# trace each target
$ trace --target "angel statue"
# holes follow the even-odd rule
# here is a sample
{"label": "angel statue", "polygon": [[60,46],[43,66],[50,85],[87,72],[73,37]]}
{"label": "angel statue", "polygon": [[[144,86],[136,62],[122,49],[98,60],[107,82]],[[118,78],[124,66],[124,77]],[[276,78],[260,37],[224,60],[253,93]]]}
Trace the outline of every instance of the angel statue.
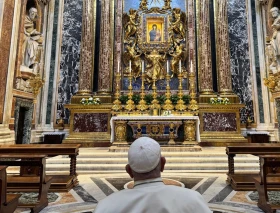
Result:
{"label": "angel statue", "polygon": [[165,2],[163,9],[167,9],[165,10],[171,9],[171,5],[169,4],[171,4],[171,0],[164,0],[164,4]]}
{"label": "angel statue", "polygon": [[179,65],[180,59],[182,63],[183,62],[185,61],[187,57],[187,53],[184,48],[182,44],[179,44],[179,46],[176,42],[175,45],[175,50],[172,54],[172,52],[168,53],[174,58],[172,58],[170,68],[171,66],[171,70],[173,73],[171,77],[173,77],[174,74],[178,74],[179,72]]}
{"label": "angel statue", "polygon": [[170,29],[173,30],[174,33],[177,34],[180,39],[185,39],[186,35],[186,27],[185,29],[187,19],[186,16],[186,14],[182,12],[180,8],[174,8],[172,14],[174,21],[172,22],[171,23]]}
{"label": "angel statue", "polygon": [[138,15],[137,10],[131,9],[129,10],[129,14],[125,13],[123,17],[124,26],[125,32],[125,40],[127,40],[132,36],[134,36],[137,31],[137,28],[138,24],[136,23],[138,18]]}
{"label": "angel statue", "polygon": [[141,10],[147,10],[148,9],[147,4],[148,4],[147,0],[141,0],[139,7]]}
{"label": "angel statue", "polygon": [[131,61],[131,70],[132,74],[135,79],[139,77],[140,77],[141,73],[141,53],[139,54],[137,54],[137,51],[135,49],[135,43],[131,46],[127,45],[127,50],[128,51],[124,52],[123,59],[124,63],[127,68],[125,71],[126,74],[130,73],[129,66],[129,61]]}
{"label": "angel statue", "polygon": [[158,51],[154,49],[150,54],[146,54],[145,52],[145,57],[147,61],[146,72],[146,77],[145,81],[149,84],[154,80],[152,79],[160,80],[164,79],[166,74],[166,71],[163,65],[164,62],[165,64],[166,58],[166,54],[164,55],[160,55]]}

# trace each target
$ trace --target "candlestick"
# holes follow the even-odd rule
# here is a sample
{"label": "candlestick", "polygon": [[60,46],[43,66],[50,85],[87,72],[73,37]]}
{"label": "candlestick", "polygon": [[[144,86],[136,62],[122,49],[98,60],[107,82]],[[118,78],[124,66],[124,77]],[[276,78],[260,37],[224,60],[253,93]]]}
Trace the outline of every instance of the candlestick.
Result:
{"label": "candlestick", "polygon": [[144,60],[142,60],[142,74],[144,74]]}
{"label": "candlestick", "polygon": [[167,74],[169,74],[169,61],[167,59]]}
{"label": "candlestick", "polygon": [[120,61],[118,59],[118,65],[117,72],[120,73]]}
{"label": "candlestick", "polygon": [[182,72],[181,68],[182,70],[181,63],[181,59],[179,62],[179,70],[180,74]]}
{"label": "candlestick", "polygon": [[191,59],[191,65],[190,72],[193,73],[194,72],[193,68],[193,64]]}
{"label": "candlestick", "polygon": [[129,62],[129,68],[131,74],[131,59]]}

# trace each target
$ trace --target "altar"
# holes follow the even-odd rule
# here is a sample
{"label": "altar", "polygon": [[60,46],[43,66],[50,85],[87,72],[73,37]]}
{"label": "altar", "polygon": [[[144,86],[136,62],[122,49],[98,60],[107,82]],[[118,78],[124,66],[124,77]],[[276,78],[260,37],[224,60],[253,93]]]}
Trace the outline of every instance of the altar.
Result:
{"label": "altar", "polygon": [[[145,136],[153,138],[159,141],[160,144],[166,145],[170,145],[177,146],[175,145],[192,146],[196,145],[200,142],[200,138],[199,129],[200,121],[198,116],[174,116],[113,116],[110,121],[111,129],[111,143],[117,146],[124,146],[130,144],[127,140],[127,135],[129,126],[132,130],[133,134],[133,139],[136,139],[140,137]],[[178,135],[178,128],[183,125],[183,141],[177,141]]]}

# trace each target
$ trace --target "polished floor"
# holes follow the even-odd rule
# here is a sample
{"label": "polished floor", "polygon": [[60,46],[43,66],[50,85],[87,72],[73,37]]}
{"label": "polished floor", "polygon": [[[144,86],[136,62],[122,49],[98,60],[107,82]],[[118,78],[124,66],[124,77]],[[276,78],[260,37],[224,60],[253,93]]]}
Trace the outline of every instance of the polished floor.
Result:
{"label": "polished floor", "polygon": [[[190,188],[197,191],[202,194],[211,209],[216,213],[250,213],[263,212],[256,206],[257,197],[257,193],[253,192],[237,192],[225,183],[226,175],[222,174],[212,174],[208,173],[204,174],[200,173],[177,173],[167,172],[162,175],[165,178],[172,179],[181,182],[186,188]],[[51,202],[48,207],[41,211],[43,213],[72,213],[76,212],[87,213],[92,213],[99,200],[100,201],[110,194],[123,189],[125,184],[131,180],[126,173],[113,174],[93,175],[79,175],[80,185],[76,187],[68,193],[57,193],[52,197]],[[28,209],[17,209],[16,213],[23,212],[30,212]],[[278,194],[272,195],[278,200]]]}

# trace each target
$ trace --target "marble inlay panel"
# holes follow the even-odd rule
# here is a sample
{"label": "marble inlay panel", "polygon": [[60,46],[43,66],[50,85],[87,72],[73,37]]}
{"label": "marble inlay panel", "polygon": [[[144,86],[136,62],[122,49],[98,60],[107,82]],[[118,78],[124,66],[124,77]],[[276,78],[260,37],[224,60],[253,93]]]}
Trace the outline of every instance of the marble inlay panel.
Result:
{"label": "marble inlay panel", "polygon": [[46,120],[46,124],[51,124],[51,114],[52,108],[53,90],[54,76],[55,68],[56,52],[57,34],[58,21],[59,11],[59,0],[55,0],[54,16],[53,23],[52,45],[51,54],[51,61],[50,66],[49,81],[48,96],[47,103]]}
{"label": "marble inlay panel", "polygon": [[9,63],[9,59],[11,43],[11,37],[13,28],[11,27],[13,26],[14,8],[15,3],[14,0],[6,0],[5,2],[3,14],[1,33],[0,48],[1,52],[0,57],[0,65],[1,63],[0,70],[0,83],[1,87],[0,92],[0,123],[2,123],[2,119],[3,119],[2,115],[4,107],[5,96],[7,79],[7,75]]}
{"label": "marble inlay panel", "polygon": [[247,106],[241,110],[241,122],[245,123],[247,118],[247,114],[254,120],[253,108],[252,93],[252,86],[250,68],[249,48],[248,33],[247,19],[246,4],[246,0],[228,0],[228,16],[230,49],[231,57],[231,68],[232,78],[233,90],[239,97],[241,102]]}
{"label": "marble inlay panel", "polygon": [[76,113],[74,114],[74,118],[73,131],[76,132],[108,132],[108,120],[109,116],[108,113]]}
{"label": "marble inlay panel", "polygon": [[255,69],[256,74],[257,84],[258,100],[259,112],[260,123],[264,123],[264,110],[262,92],[262,85],[260,69],[260,63],[259,54],[258,47],[259,49],[258,38],[257,30],[256,15],[256,8],[255,1],[251,1],[252,22],[252,27],[253,29],[252,34],[253,32],[254,51],[255,64],[256,70]]}
{"label": "marble inlay panel", "polygon": [[233,131],[237,131],[236,116],[236,114],[234,113],[204,113],[203,116],[203,131],[219,131],[224,132]]}
{"label": "marble inlay panel", "polygon": [[[63,105],[70,103],[71,98],[78,90],[80,59],[81,36],[82,30],[82,9],[83,1],[81,0],[71,1],[73,0],[65,0],[64,6],[63,23],[62,42],[61,51],[60,74],[60,78],[58,91],[57,110],[57,118],[60,118],[60,115],[63,109]],[[70,117],[69,112],[66,108],[65,115],[66,123]]]}

